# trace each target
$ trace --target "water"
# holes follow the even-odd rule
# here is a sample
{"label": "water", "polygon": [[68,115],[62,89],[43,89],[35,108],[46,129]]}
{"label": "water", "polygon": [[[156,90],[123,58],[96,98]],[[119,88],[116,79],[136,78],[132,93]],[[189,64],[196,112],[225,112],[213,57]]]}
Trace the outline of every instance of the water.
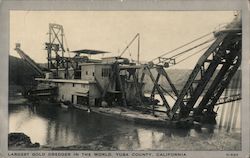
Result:
{"label": "water", "polygon": [[38,142],[42,145],[56,147],[61,146],[84,145],[86,150],[93,150],[97,147],[101,150],[240,150],[241,148],[240,144],[241,136],[240,132],[227,132],[223,129],[219,129],[216,125],[215,127],[209,126],[207,128],[197,129],[170,129],[150,127],[136,124],[127,121],[119,120],[99,114],[89,113],[76,109],[64,109],[60,107],[46,104],[39,105],[9,105],[9,132],[22,132],[30,137],[32,142]]}

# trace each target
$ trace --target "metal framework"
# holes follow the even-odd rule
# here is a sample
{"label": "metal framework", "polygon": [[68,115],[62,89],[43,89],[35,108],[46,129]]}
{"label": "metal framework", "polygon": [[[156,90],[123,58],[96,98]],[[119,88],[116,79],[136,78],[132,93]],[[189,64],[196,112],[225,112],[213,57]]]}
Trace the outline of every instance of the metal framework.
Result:
{"label": "metal framework", "polygon": [[[172,95],[165,90],[159,84],[159,80],[162,75],[165,78],[169,84],[171,88],[174,93],[175,97],[178,97],[178,92],[174,85],[170,79],[168,75],[164,69],[163,66],[158,65],[154,67],[151,67],[149,65],[145,65],[143,69],[142,75],[141,78],[141,88],[142,90],[143,81],[145,77],[145,75],[148,75],[153,83],[154,83],[153,89],[152,89],[150,97],[152,101],[154,99],[156,91],[159,94],[163,102],[163,104],[166,108],[167,110],[166,114],[167,113],[168,115],[171,110],[171,108],[164,94],[166,93],[172,97],[173,97]],[[151,71],[152,68],[156,69],[157,70],[157,74],[156,79],[153,75]],[[155,110],[155,105],[153,105],[152,113],[154,114]],[[142,93],[141,95],[143,95]]]}
{"label": "metal framework", "polygon": [[31,59],[24,51],[22,51],[20,47],[22,46],[18,43],[17,42],[16,47],[15,49],[22,59],[26,61],[26,63],[28,63],[33,70],[40,76],[42,77],[44,76],[44,72],[41,67],[37,64],[36,63],[36,62]]}
{"label": "metal framework", "polygon": [[[172,113],[175,114],[178,109],[180,109],[178,116],[179,118],[188,117],[199,97],[204,92],[205,88],[209,81],[212,81],[212,83],[206,92],[203,98],[199,104],[197,110],[195,111],[195,115],[200,115],[205,108],[207,111],[212,112],[214,106],[224,90],[227,86],[239,67],[241,62],[241,35],[237,34],[240,33],[232,31],[227,33],[222,33],[213,44],[205,53],[201,58],[193,71],[178,98],[172,109]],[[215,73],[216,68],[221,65],[220,71],[216,74]],[[216,75],[214,80],[211,79],[214,74]],[[213,59],[208,60],[211,55]],[[201,74],[198,76],[199,72]]]}
{"label": "metal framework", "polygon": [[[224,30],[214,33],[216,39],[200,58],[195,67],[190,75],[188,80],[181,91],[178,93],[163,67],[168,67],[176,64],[175,57],[195,48],[211,41],[212,39],[206,41],[169,58],[162,56],[158,57],[159,61],[158,63],[164,63],[162,66],[156,65],[152,62],[144,66],[143,72],[141,78],[141,84],[143,82],[145,75],[148,75],[154,84],[151,94],[151,98],[154,98],[156,89],[160,96],[167,110],[166,112],[169,118],[173,120],[179,120],[187,118],[190,116],[195,118],[201,116],[205,113],[209,116],[214,117],[214,106],[220,104],[238,100],[242,97],[236,96],[223,99],[219,99],[223,92],[229,84],[232,78],[240,66],[241,62],[241,21],[238,15],[233,22],[228,25]],[[163,75],[167,80],[175,96],[173,96],[169,93],[158,83],[161,75]],[[177,98],[172,108],[169,105],[165,96],[165,92],[172,97]],[[158,73],[155,79],[150,69],[156,69]],[[178,48],[167,53],[171,53],[174,51],[187,45],[186,44]],[[202,96],[201,101],[198,99]],[[215,70],[219,70],[218,74]],[[208,36],[205,35],[201,37]]]}
{"label": "metal framework", "polygon": [[45,43],[47,52],[48,68],[49,69],[56,69],[57,76],[58,74],[58,69],[61,68],[65,68],[67,64],[66,65],[66,61],[64,57],[65,50],[64,47],[64,33],[63,26],[58,24],[49,24],[49,42]]}
{"label": "metal framework", "polygon": [[215,105],[218,105],[227,103],[240,100],[242,99],[241,94],[234,94],[234,95],[222,97],[219,98]]}

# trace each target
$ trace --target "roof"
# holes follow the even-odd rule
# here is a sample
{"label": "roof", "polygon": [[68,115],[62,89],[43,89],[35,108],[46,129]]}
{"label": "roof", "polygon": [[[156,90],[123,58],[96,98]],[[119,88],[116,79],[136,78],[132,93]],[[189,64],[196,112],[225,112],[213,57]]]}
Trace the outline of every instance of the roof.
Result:
{"label": "roof", "polygon": [[82,66],[95,65],[113,65],[110,63],[96,63],[90,62],[92,63],[80,63],[77,65]]}
{"label": "roof", "polygon": [[76,50],[71,52],[84,54],[95,55],[100,54],[111,53],[106,51],[94,50],[85,49],[81,50]]}
{"label": "roof", "polygon": [[101,59],[126,59],[126,58],[118,56],[113,56],[109,57],[104,57]]}
{"label": "roof", "polygon": [[95,83],[95,81],[80,80],[78,79],[51,79],[39,78],[35,78],[36,81],[52,82],[63,83],[75,83],[84,84]]}

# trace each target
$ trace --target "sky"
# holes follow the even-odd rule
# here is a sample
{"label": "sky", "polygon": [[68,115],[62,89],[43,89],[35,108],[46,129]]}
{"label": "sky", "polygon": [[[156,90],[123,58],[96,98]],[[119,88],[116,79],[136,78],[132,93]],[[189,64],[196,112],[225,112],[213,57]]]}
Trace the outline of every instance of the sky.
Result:
{"label": "sky", "polygon": [[[101,50],[111,52],[105,56],[115,56],[119,55],[137,33],[140,33],[140,61],[148,61],[197,38],[215,30],[219,25],[231,22],[234,17],[234,11],[10,11],[10,55],[17,56],[20,56],[14,51],[15,43],[21,43],[21,49],[31,57],[35,61],[39,63],[46,63],[47,59],[46,58],[47,56],[44,43],[48,41],[48,29],[49,23],[55,23],[63,25],[68,47],[70,50],[89,49]],[[200,53],[175,66],[177,68],[192,68],[202,53]],[[124,55],[126,57],[136,59],[137,53],[137,43],[135,41]]]}

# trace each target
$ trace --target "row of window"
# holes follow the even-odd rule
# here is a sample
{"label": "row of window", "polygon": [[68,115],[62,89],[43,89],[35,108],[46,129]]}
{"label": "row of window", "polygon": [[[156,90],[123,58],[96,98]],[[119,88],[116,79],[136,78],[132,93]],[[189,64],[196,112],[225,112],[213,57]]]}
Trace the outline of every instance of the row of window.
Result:
{"label": "row of window", "polygon": [[102,77],[106,77],[110,76],[111,73],[111,69],[109,68],[102,68]]}
{"label": "row of window", "polygon": [[[89,72],[87,71],[84,73],[87,75],[89,75]],[[92,74],[93,77],[95,75],[93,71]]]}
{"label": "row of window", "polygon": [[[102,68],[102,74],[101,75],[102,77],[106,77],[110,76],[111,72],[111,69],[109,68]],[[85,73],[87,76],[90,75],[88,71],[85,71]],[[95,74],[96,73],[92,72],[92,76],[95,76]]]}

